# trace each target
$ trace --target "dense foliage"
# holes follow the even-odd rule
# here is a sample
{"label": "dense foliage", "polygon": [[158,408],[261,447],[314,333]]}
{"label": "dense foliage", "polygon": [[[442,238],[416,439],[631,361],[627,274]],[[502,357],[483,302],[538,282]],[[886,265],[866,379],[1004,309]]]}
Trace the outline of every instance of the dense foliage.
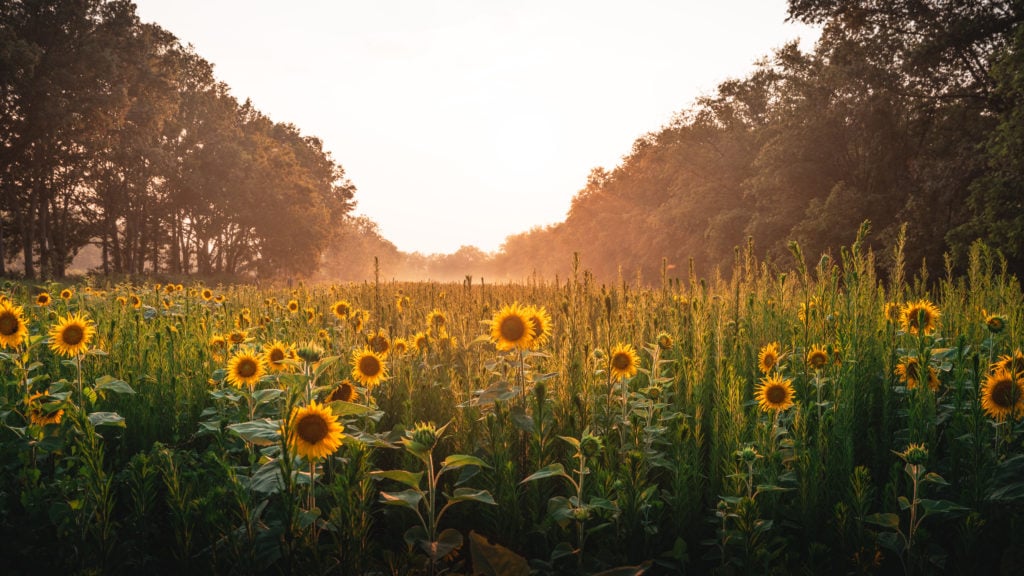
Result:
{"label": "dense foliage", "polygon": [[736,261],[730,280],[691,278],[646,289],[631,282],[602,285],[579,267],[558,284],[359,283],[277,288],[109,284],[101,276],[72,286],[6,283],[0,308],[0,526],[5,573],[452,574],[607,574],[823,574],[1020,573],[1024,565],[1024,294],[1001,260],[976,243],[965,276],[907,281],[899,249],[890,275],[880,280],[863,231],[838,262],[825,256],[809,266],[795,243],[788,273],[774,273],[748,249]]}
{"label": "dense foliage", "polygon": [[61,278],[74,255],[87,244],[101,247],[100,270],[105,273],[173,272],[178,274],[309,273],[316,269],[323,249],[352,207],[354,189],[318,139],[300,134],[294,126],[273,122],[247,102],[239,104],[213,75],[212,66],[158,25],[140,23],[132,2],[97,0],[13,0],[0,3],[0,276],[16,258],[25,277]]}

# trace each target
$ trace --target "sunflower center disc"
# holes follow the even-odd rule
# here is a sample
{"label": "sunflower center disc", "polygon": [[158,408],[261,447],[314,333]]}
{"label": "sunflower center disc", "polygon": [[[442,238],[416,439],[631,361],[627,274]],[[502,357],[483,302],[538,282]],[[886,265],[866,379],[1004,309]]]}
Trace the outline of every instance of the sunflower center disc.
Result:
{"label": "sunflower center disc", "polygon": [[380,370],[380,364],[376,357],[370,356],[365,356],[359,360],[359,369],[362,374],[368,377],[376,376]]}
{"label": "sunflower center disc", "polygon": [[79,344],[83,340],[84,332],[80,326],[72,324],[66,327],[63,331],[61,338],[68,346],[74,346]]}
{"label": "sunflower center disc", "polygon": [[620,370],[625,370],[629,368],[631,364],[631,360],[629,355],[622,353],[618,353],[613,357],[612,361],[612,365],[615,369]]}
{"label": "sunflower center disc", "polygon": [[244,378],[248,378],[254,376],[257,370],[257,366],[255,362],[250,359],[244,359],[237,364],[237,371],[238,375]]}
{"label": "sunflower center disc", "polygon": [[1014,391],[1015,387],[1010,380],[1001,380],[994,385],[991,397],[993,402],[1003,408],[1008,409],[1014,405]]}
{"label": "sunflower center disc", "polygon": [[310,444],[316,444],[327,436],[328,430],[327,422],[320,415],[308,415],[299,421],[297,427],[297,433],[301,439]]}
{"label": "sunflower center disc", "polygon": [[521,318],[513,316],[503,320],[500,327],[501,336],[506,340],[512,342],[516,342],[524,337],[526,330],[525,324]]}
{"label": "sunflower center disc", "polygon": [[270,360],[274,363],[279,363],[284,360],[285,355],[283,350],[278,348],[274,348],[276,349],[272,349],[269,355]]}
{"label": "sunflower center disc", "polygon": [[7,336],[13,335],[18,331],[19,323],[16,317],[10,313],[6,313],[2,316],[0,316],[0,334]]}
{"label": "sunflower center disc", "polygon": [[777,405],[783,403],[786,399],[787,395],[785,389],[781,386],[770,386],[765,393],[765,397],[770,404]]}

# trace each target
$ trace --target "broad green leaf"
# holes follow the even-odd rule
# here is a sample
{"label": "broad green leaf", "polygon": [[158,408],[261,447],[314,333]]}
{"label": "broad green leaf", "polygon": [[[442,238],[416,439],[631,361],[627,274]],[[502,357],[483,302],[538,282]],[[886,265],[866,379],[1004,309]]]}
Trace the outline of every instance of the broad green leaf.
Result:
{"label": "broad green leaf", "polygon": [[279,462],[275,459],[269,459],[262,464],[250,478],[249,488],[253,490],[268,494],[280,492],[284,487],[284,480]]}
{"label": "broad green leaf", "polygon": [[922,479],[923,481],[944,486],[949,486],[949,484],[943,477],[938,474],[933,472],[928,472]]}
{"label": "broad green leaf", "polygon": [[864,521],[873,524],[894,530],[898,530],[900,522],[898,515],[893,513],[877,513],[869,515],[864,518]]}
{"label": "broad green leaf", "polygon": [[279,420],[265,419],[256,420],[228,425],[227,428],[240,436],[244,440],[253,444],[263,446],[271,445],[277,443],[280,439],[280,431],[281,424]]}
{"label": "broad green leaf", "polygon": [[526,559],[507,548],[498,544],[492,544],[474,531],[469,532],[470,550],[474,576],[530,576],[530,569]]}
{"label": "broad green leaf", "polygon": [[253,394],[253,399],[256,401],[257,405],[266,403],[280,397],[284,392],[283,390],[276,388],[263,388],[265,389],[256,390]]}
{"label": "broad green leaf", "polygon": [[460,532],[449,527],[440,533],[436,542],[428,542],[420,541],[420,546],[432,560],[436,561],[445,557],[462,546],[464,541]]}
{"label": "broad green leaf", "polygon": [[468,488],[457,488],[448,500],[448,504],[453,504],[459,502],[471,501],[478,502],[490,505],[495,505],[497,504],[488,490],[475,490]]}
{"label": "broad green leaf", "polygon": [[439,474],[451,470],[457,469],[466,466],[477,466],[483,468],[490,468],[487,464],[479,458],[469,455],[455,454],[449,456],[442,461],[442,466]]}
{"label": "broad green leaf", "polygon": [[940,500],[920,499],[920,504],[926,513],[931,514],[955,513],[967,511],[970,509],[963,506],[947,500]]}
{"label": "broad green leaf", "polygon": [[339,417],[346,416],[358,416],[368,414],[374,412],[372,408],[356,403],[339,401],[328,403],[332,413]]}
{"label": "broad green leaf", "polygon": [[95,380],[96,390],[109,391],[121,394],[134,394],[136,393],[130,385],[123,381],[108,375],[104,375]]}
{"label": "broad green leaf", "polygon": [[417,511],[419,503],[423,497],[422,492],[412,489],[396,492],[380,492],[380,502],[389,505],[395,505],[408,508]]}
{"label": "broad green leaf", "polygon": [[513,387],[506,381],[501,381],[492,385],[478,394],[471,402],[472,405],[484,406],[493,404],[497,401],[504,401],[515,397],[519,392],[519,387]]}
{"label": "broad green leaf", "polygon": [[553,463],[529,476],[520,482],[521,484],[541,479],[555,476],[559,476],[571,479],[566,473],[561,463]]}
{"label": "broad green leaf", "polygon": [[103,426],[112,426],[125,428],[126,424],[125,419],[119,414],[115,412],[93,412],[88,415],[90,421],[94,427]]}
{"label": "broad green leaf", "polygon": [[424,472],[415,473],[403,470],[388,470],[386,471],[374,471],[370,473],[372,478],[382,478],[396,481],[412,488],[419,488]]}

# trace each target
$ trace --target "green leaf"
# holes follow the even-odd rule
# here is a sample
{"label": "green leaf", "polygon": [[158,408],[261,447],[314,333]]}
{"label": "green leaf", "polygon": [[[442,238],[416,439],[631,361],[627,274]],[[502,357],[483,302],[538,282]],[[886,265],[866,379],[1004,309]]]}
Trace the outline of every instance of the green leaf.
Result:
{"label": "green leaf", "polygon": [[103,391],[109,391],[120,394],[134,394],[136,393],[130,385],[123,381],[108,375],[104,375],[95,380],[95,389]]}
{"label": "green leaf", "polygon": [[422,492],[412,489],[396,492],[380,492],[380,502],[387,505],[394,505],[408,508],[418,512],[418,506],[423,497]]}
{"label": "green leaf", "polygon": [[284,489],[285,484],[280,465],[277,459],[270,459],[262,464],[250,478],[249,488],[253,490],[268,494],[272,494],[277,493]]}
{"label": "green leaf", "polygon": [[382,478],[396,481],[412,488],[419,489],[421,480],[425,472],[415,473],[403,470],[389,470],[387,471],[373,471],[370,473],[372,478]]}
{"label": "green leaf", "polygon": [[442,463],[442,467],[438,474],[442,474],[447,471],[457,469],[466,466],[475,466],[483,468],[490,468],[487,464],[479,458],[469,455],[456,454],[448,456]]}
{"label": "green leaf", "polygon": [[478,502],[490,505],[495,505],[497,504],[488,490],[474,490],[470,488],[456,488],[454,492],[448,500],[447,504],[452,504],[460,502],[471,501]]}
{"label": "green leaf", "polygon": [[484,406],[493,404],[497,401],[504,401],[515,397],[519,392],[519,387],[513,387],[506,381],[499,381],[479,393],[470,403],[471,405]]}
{"label": "green leaf", "polygon": [[526,559],[507,548],[498,544],[492,544],[474,531],[470,531],[469,536],[471,557],[474,576],[530,576],[529,564]]}
{"label": "green leaf", "polygon": [[572,437],[562,436],[560,434],[559,438],[573,446],[577,451],[580,449],[580,440]]}
{"label": "green leaf", "polygon": [[957,513],[967,511],[970,509],[963,506],[947,500],[940,500],[920,499],[920,504],[921,506],[927,514],[934,514]]}
{"label": "green leaf", "polygon": [[119,414],[115,412],[93,412],[88,415],[90,421],[94,427],[105,426],[112,426],[124,428],[126,427],[125,419]]}
{"label": "green leaf", "polygon": [[284,392],[283,390],[276,388],[263,388],[265,389],[256,390],[253,394],[253,398],[258,405],[273,401],[281,396]]}
{"label": "green leaf", "polygon": [[910,508],[911,504],[909,500],[906,496],[898,496],[898,503],[902,512]]}
{"label": "green leaf", "polygon": [[277,443],[280,439],[280,431],[281,424],[279,420],[272,420],[264,418],[263,419],[229,425],[227,428],[239,435],[242,439],[255,445],[266,446]]}
{"label": "green leaf", "polygon": [[332,413],[339,417],[346,416],[359,416],[375,412],[372,408],[360,404],[340,401],[334,401],[329,404]]}
{"label": "green leaf", "polygon": [[945,486],[949,486],[949,484],[943,477],[938,474],[933,472],[928,472],[922,479],[922,481],[940,485]]}
{"label": "green leaf", "polygon": [[449,527],[440,533],[437,541],[433,542],[428,542],[420,541],[420,546],[432,560],[436,561],[445,557],[462,546],[464,541],[460,532]]}
{"label": "green leaf", "polygon": [[559,476],[571,479],[566,473],[561,463],[553,463],[529,476],[520,482],[521,484],[541,479],[555,476]]}
{"label": "green leaf", "polygon": [[866,516],[864,519],[865,522],[898,531],[900,522],[898,514],[893,513],[877,513]]}

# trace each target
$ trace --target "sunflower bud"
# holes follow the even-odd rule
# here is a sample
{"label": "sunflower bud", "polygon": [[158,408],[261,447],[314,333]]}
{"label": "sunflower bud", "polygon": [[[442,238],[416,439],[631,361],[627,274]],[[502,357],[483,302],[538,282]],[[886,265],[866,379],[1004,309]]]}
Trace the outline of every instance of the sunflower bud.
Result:
{"label": "sunflower bud", "polygon": [[585,434],[581,440],[580,445],[580,451],[585,458],[594,458],[602,449],[602,442],[600,438],[593,436],[589,434]]}
{"label": "sunflower bud", "polygon": [[314,363],[318,362],[322,359],[325,352],[323,348],[314,342],[310,341],[296,349],[296,355],[304,361],[310,363]]}
{"label": "sunflower bud", "polygon": [[911,443],[900,455],[908,464],[915,465],[921,465],[926,463],[929,455],[928,450],[921,444]]}
{"label": "sunflower bud", "polygon": [[437,440],[437,430],[435,424],[431,422],[421,422],[416,424],[413,430],[406,432],[407,439],[405,443],[409,450],[415,453],[421,453],[429,451],[433,448]]}
{"label": "sunflower bud", "polygon": [[747,446],[736,452],[736,456],[743,462],[747,464],[752,464],[759,456],[759,455],[755,448],[751,446]]}

